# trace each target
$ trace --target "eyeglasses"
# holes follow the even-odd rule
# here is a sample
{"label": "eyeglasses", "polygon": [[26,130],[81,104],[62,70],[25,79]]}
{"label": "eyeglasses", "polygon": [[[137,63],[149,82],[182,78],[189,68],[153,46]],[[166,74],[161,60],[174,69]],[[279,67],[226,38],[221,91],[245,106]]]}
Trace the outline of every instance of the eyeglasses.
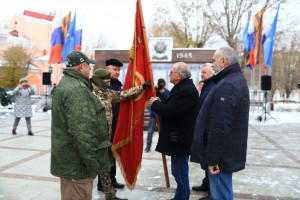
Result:
{"label": "eyeglasses", "polygon": [[169,75],[171,75],[175,73],[180,73],[178,72],[174,72],[170,71]]}

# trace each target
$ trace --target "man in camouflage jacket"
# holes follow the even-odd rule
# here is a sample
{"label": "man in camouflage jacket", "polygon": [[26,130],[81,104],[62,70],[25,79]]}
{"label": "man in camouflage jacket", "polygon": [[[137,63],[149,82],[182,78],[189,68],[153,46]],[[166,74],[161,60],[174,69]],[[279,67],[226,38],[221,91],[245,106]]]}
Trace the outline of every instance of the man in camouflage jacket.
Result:
{"label": "man in camouflage jacket", "polygon": [[[109,133],[109,140],[111,139],[112,129],[112,120],[113,116],[112,111],[112,103],[116,103],[130,98],[141,93],[146,87],[151,87],[150,82],[147,82],[142,85],[135,87],[125,91],[117,91],[109,89],[110,83],[110,76],[111,72],[101,68],[99,68],[94,71],[93,76],[91,80],[93,87],[93,92],[104,106],[106,110],[106,115]],[[110,168],[105,173],[99,174],[98,181],[101,181],[103,189],[105,193],[107,199],[120,199],[115,196],[115,192],[113,186],[111,182],[110,173]]]}
{"label": "man in camouflage jacket", "polygon": [[66,62],[67,69],[64,70],[64,75],[57,87],[53,96],[52,105],[51,148],[51,174],[60,178],[61,188],[61,199],[92,199],[92,194],[93,180],[97,175],[107,171],[113,164],[111,148],[111,144],[108,138],[108,133],[105,109],[98,99],[92,94],[92,87],[88,77],[90,69],[89,63],[96,63],[81,52],[75,51],[67,55]]}

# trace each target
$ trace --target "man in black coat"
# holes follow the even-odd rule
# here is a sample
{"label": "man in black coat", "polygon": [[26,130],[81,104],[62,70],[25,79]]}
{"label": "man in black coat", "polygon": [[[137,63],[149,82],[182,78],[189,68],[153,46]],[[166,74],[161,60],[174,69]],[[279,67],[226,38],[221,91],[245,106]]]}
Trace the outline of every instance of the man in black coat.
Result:
{"label": "man in black coat", "polygon": [[160,153],[171,156],[171,166],[172,174],[177,182],[177,186],[174,199],[178,200],[181,199],[188,200],[190,195],[188,171],[188,160],[190,153],[196,118],[199,111],[199,94],[191,78],[190,80],[191,74],[190,69],[187,64],[180,62],[174,64],[169,74],[170,82],[174,84],[169,96],[169,97],[164,104],[156,97],[151,97],[149,100],[149,105],[151,106],[152,110],[161,115],[161,127],[158,142],[156,149]]}
{"label": "man in black coat", "polygon": [[210,191],[213,199],[233,199],[232,178],[232,173],[245,169],[248,132],[249,106],[249,92],[247,83],[242,73],[238,62],[239,58],[237,51],[230,47],[222,47],[215,52],[213,56],[213,67],[216,74],[213,78],[215,85],[207,97],[198,115],[195,130],[191,153],[191,161],[196,162],[201,164],[202,169],[208,169],[209,173]]}

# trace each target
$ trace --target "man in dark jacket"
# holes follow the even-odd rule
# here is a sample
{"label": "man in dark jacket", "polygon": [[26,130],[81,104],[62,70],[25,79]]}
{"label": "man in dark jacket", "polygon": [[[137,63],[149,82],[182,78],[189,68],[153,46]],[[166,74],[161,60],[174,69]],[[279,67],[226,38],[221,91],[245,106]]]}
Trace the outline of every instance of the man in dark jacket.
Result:
{"label": "man in dark jacket", "polygon": [[191,161],[196,162],[201,164],[202,169],[208,169],[209,173],[210,191],[213,199],[233,199],[232,178],[232,173],[245,169],[248,132],[249,106],[249,92],[246,80],[242,73],[238,62],[239,58],[237,51],[230,47],[222,47],[215,52],[213,56],[213,67],[216,74],[213,79],[215,85],[207,97],[198,115],[195,130],[191,153]]}
{"label": "man in dark jacket", "polygon": [[[211,64],[210,63],[206,63],[202,66],[201,71],[201,80],[203,83],[203,84],[200,95],[200,110],[207,96],[213,87],[214,85],[212,78],[214,74],[214,71]],[[208,171],[206,168],[205,172],[205,176],[202,181],[202,185],[198,186],[193,186],[192,189],[196,191],[207,191],[208,193],[208,195],[200,199],[204,200],[209,199],[211,198],[209,190],[209,182],[208,175]]]}
{"label": "man in dark jacket", "polygon": [[52,105],[51,146],[51,174],[60,178],[61,187],[61,199],[92,199],[93,181],[97,174],[105,173],[113,164],[111,148],[111,144],[108,139],[108,132],[105,108],[92,92],[92,87],[89,79],[90,63],[95,64],[96,61],[89,58],[81,52],[75,51],[67,55],[66,62],[67,67],[64,71],[64,75],[57,87],[53,96]]}
{"label": "man in dark jacket", "polygon": [[[106,70],[107,70],[111,72],[110,76],[111,78],[110,85],[109,89],[116,91],[122,91],[122,84],[118,79],[120,75],[120,69],[123,65],[123,63],[117,59],[111,58],[112,59],[106,60]],[[112,103],[112,116],[113,114],[112,125],[111,142],[113,142],[116,127],[119,113],[120,102],[115,102],[117,103]],[[113,157],[114,161],[115,165],[111,168],[110,172],[111,182],[114,188],[124,188],[125,185],[117,182],[116,177],[116,161]],[[103,191],[102,183],[101,182],[99,177],[98,179],[98,183],[97,187],[98,191]]]}
{"label": "man in dark jacket", "polygon": [[171,170],[177,184],[174,200],[188,200],[190,195],[188,166],[188,162],[193,136],[195,123],[199,108],[199,94],[191,78],[190,80],[191,74],[190,69],[187,64],[180,62],[174,64],[169,74],[170,82],[174,84],[169,96],[165,103],[160,102],[157,97],[151,97],[149,100],[149,105],[151,106],[152,110],[161,115],[161,128],[156,151],[160,152],[163,154],[171,156]]}

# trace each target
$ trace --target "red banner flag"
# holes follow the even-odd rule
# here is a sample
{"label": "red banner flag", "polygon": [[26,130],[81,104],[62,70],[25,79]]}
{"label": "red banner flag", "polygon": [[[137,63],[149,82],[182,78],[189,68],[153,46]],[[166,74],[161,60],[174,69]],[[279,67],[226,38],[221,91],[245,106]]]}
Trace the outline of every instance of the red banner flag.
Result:
{"label": "red banner flag", "polygon": [[145,103],[151,96],[155,96],[151,64],[149,57],[148,45],[140,0],[138,0],[136,4],[135,27],[135,31],[133,43],[130,51],[129,62],[124,85],[122,90],[127,90],[133,87],[140,85],[149,80],[151,80],[152,89],[148,88],[139,95],[134,98],[120,102],[120,108],[118,121],[112,146],[113,153],[119,165],[127,186],[131,190],[134,188],[137,178],[138,173],[141,167],[141,163],[143,150],[143,127]]}

